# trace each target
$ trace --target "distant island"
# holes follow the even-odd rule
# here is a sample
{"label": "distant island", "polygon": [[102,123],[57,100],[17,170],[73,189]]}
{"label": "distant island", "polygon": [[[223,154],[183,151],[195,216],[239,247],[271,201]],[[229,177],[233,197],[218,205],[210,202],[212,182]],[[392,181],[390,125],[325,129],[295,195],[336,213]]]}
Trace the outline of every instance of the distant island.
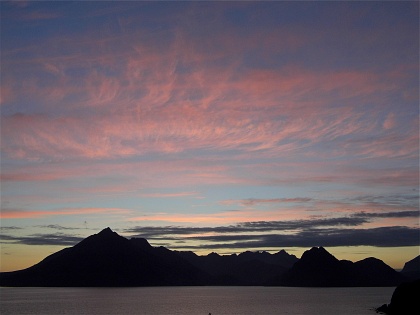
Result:
{"label": "distant island", "polygon": [[377,258],[368,258],[354,263],[346,260],[339,260],[322,247],[314,247],[304,253],[300,259],[282,250],[274,254],[266,252],[245,252],[238,255],[234,254],[225,256],[212,253],[206,256],[199,256],[192,252],[172,251],[164,247],[152,247],[146,239],[138,238],[128,239],[119,235],[108,227],[99,233],[88,237],[72,247],[61,250],[47,257],[36,265],[23,270],[0,273],[0,286],[89,287],[170,286],[199,286],[203,285],[242,286],[294,286],[317,287],[395,286],[417,277],[420,273],[419,263],[409,263],[406,271],[398,272]]}

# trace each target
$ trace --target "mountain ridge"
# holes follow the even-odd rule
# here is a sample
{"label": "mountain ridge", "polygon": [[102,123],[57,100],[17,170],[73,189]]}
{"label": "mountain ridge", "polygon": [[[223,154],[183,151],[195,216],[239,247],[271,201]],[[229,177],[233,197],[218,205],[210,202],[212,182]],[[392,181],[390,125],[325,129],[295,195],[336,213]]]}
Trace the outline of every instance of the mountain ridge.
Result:
{"label": "mountain ridge", "polygon": [[0,286],[166,286],[193,285],[244,285],[259,286],[263,285],[284,286],[318,286],[322,287],[341,286],[396,286],[404,280],[403,276],[380,260],[372,257],[354,263],[346,260],[339,260],[322,247],[314,247],[304,252],[300,259],[282,250],[276,253],[246,251],[237,255],[220,255],[212,252],[206,256],[199,256],[192,252],[173,251],[163,247],[152,247],[145,238],[126,238],[113,231],[108,227],[96,234],[91,235],[72,247],[66,248],[54,253],[31,267],[17,271],[0,273]]}
{"label": "mountain ridge", "polygon": [[405,276],[407,278],[412,280],[419,279],[420,279],[420,255],[418,255],[418,256],[407,262],[405,264],[402,270],[401,269],[401,274]]}
{"label": "mountain ridge", "polygon": [[395,286],[405,280],[403,276],[382,261],[376,258],[370,257],[353,263],[347,260],[339,260],[332,255],[322,247],[314,247],[304,253],[299,261],[294,264],[292,268],[288,270],[277,284],[289,286],[322,287],[346,287],[369,286]]}

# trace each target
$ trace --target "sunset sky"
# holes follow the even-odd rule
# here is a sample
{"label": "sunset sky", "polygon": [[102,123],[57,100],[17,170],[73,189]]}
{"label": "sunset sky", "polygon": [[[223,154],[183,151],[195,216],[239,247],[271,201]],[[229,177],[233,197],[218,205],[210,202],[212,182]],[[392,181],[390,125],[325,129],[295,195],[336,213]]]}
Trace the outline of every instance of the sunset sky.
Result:
{"label": "sunset sky", "polygon": [[340,2],[101,2],[7,2],[1,1],[1,271],[17,270],[31,266],[53,252],[70,246],[108,226],[125,237],[144,237],[153,245],[205,254],[213,251],[222,254],[238,253],[248,250],[286,251],[298,257],[311,246],[323,246],[338,258],[356,261],[375,255],[397,270],[419,253],[419,2]]}

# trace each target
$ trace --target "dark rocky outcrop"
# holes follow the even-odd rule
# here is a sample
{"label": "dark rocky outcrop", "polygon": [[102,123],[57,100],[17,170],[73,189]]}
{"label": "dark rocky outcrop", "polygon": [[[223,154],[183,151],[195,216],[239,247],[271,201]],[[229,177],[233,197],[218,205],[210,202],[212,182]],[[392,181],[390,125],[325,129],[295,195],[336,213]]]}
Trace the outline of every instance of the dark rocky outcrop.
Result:
{"label": "dark rocky outcrop", "polygon": [[420,293],[420,279],[410,282],[406,282],[401,284],[395,289],[391,299],[391,303],[382,305],[375,310],[379,313],[383,313],[391,315],[409,315],[420,314],[420,303],[419,299]]}

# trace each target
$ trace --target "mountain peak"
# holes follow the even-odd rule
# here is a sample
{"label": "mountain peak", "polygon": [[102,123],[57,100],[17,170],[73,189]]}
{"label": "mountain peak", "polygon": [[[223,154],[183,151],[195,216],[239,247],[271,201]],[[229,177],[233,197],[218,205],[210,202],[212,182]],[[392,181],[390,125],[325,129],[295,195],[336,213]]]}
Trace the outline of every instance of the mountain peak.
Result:
{"label": "mountain peak", "polygon": [[97,234],[100,235],[104,235],[108,234],[111,235],[111,234],[116,232],[112,231],[110,227],[108,227],[102,230],[102,231]]}
{"label": "mountain peak", "polygon": [[336,263],[338,262],[337,258],[336,258],[325,249],[322,247],[313,247],[309,250],[304,252],[301,258],[302,263],[303,262],[313,263],[316,261],[320,263]]}
{"label": "mountain peak", "polygon": [[117,247],[121,246],[121,243],[128,242],[128,240],[117,233],[113,231],[108,227],[98,233],[90,236],[83,240],[79,243],[74,246],[77,248],[84,248],[90,250],[90,248],[108,247],[109,249],[110,244],[114,244]]}
{"label": "mountain peak", "polygon": [[[198,256],[192,252],[175,252],[163,247],[152,247],[145,238],[133,238],[129,240],[108,228],[88,237],[72,247],[63,249],[49,256],[36,265],[20,271],[0,273],[0,286],[143,286],[166,285],[257,285],[314,286],[395,286],[405,278],[380,260],[371,257],[355,263],[348,261],[340,261],[322,247],[314,247],[304,253],[300,260],[282,250],[275,254],[248,251],[238,255],[222,256],[214,252],[204,256]],[[405,265],[415,264],[418,269],[419,256]],[[415,273],[403,274],[409,278],[417,277]]]}
{"label": "mountain peak", "polygon": [[112,230],[110,229],[112,228],[107,227],[100,232],[96,234],[97,238],[99,236],[101,238],[108,239],[112,238],[121,237],[120,235]]}

